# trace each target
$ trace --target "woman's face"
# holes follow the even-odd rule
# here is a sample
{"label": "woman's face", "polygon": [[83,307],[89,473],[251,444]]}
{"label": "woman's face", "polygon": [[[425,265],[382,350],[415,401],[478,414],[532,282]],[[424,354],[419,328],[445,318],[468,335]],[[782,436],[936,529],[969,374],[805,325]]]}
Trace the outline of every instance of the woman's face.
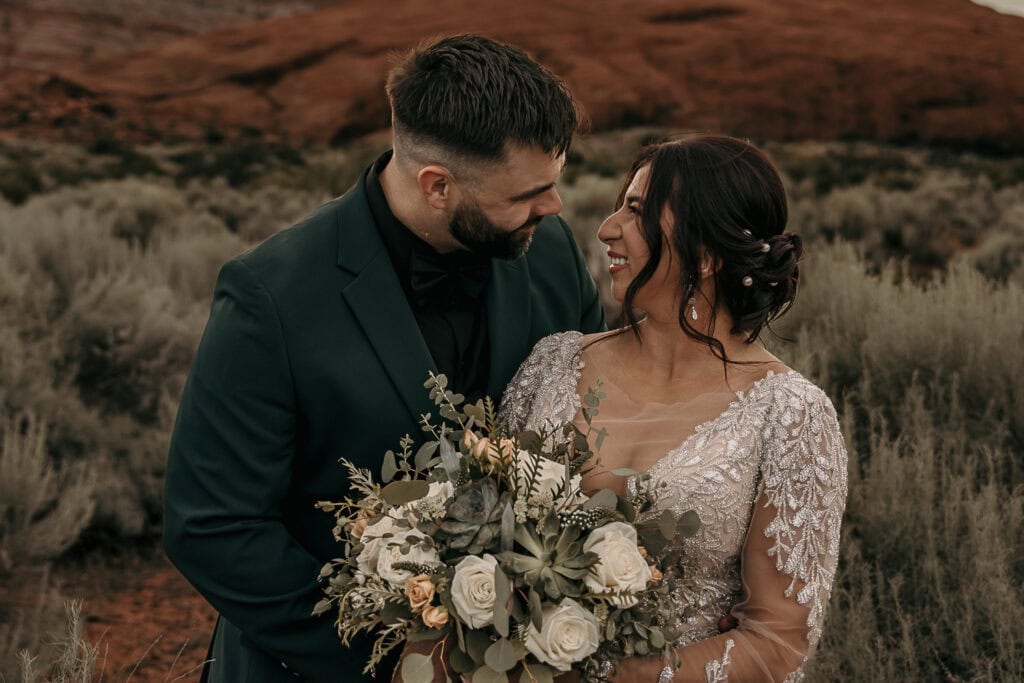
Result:
{"label": "woman's face", "polygon": [[[597,233],[600,241],[607,245],[610,260],[611,292],[614,299],[621,303],[624,299],[628,286],[649,260],[650,254],[644,237],[641,216],[650,174],[650,166],[642,166],[631,181],[625,194],[622,206],[602,223]],[[673,316],[677,310],[681,283],[679,260],[673,252],[668,236],[673,229],[674,216],[666,206],[661,215],[663,237],[662,254],[656,270],[648,282],[638,291],[633,305],[653,315],[662,310]]]}

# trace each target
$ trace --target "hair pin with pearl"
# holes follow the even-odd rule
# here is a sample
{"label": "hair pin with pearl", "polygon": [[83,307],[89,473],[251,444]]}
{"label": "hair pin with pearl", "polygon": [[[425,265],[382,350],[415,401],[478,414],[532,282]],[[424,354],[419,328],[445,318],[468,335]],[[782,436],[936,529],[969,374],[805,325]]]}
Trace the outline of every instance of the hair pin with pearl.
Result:
{"label": "hair pin with pearl", "polygon": [[750,287],[753,283],[753,278],[749,275],[745,275],[742,280],[742,284],[746,287]]}
{"label": "hair pin with pearl", "polygon": [[768,253],[771,249],[770,245],[766,242],[764,242],[761,247],[761,251],[764,253]]}

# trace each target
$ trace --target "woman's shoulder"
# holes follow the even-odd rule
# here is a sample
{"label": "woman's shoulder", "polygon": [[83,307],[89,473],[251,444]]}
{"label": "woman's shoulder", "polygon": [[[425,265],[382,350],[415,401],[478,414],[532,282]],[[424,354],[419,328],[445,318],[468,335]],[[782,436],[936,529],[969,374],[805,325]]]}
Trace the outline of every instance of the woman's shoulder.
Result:
{"label": "woman's shoulder", "polygon": [[538,340],[529,355],[522,364],[511,384],[516,384],[525,389],[530,385],[549,384],[554,378],[578,371],[580,363],[580,341],[584,335],[578,331],[571,330],[548,335]]}
{"label": "woman's shoulder", "polygon": [[551,334],[540,339],[536,342],[524,365],[542,365],[550,367],[563,364],[579,356],[581,347],[581,340],[586,337],[580,331],[570,330]]}
{"label": "woman's shoulder", "polygon": [[782,408],[792,410],[814,408],[827,410],[835,413],[831,399],[823,389],[798,371],[781,364],[770,370],[764,377],[758,380],[745,392],[738,392],[749,396],[754,395],[762,400],[766,400]]}

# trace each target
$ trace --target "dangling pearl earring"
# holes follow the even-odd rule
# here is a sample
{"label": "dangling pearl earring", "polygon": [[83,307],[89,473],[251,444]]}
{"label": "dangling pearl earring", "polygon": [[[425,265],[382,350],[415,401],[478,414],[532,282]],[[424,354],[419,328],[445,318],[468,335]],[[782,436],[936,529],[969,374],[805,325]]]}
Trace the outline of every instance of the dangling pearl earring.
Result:
{"label": "dangling pearl earring", "polygon": [[694,321],[698,321],[698,314],[695,305],[696,302],[694,297],[691,297],[687,302],[690,307],[690,318]]}

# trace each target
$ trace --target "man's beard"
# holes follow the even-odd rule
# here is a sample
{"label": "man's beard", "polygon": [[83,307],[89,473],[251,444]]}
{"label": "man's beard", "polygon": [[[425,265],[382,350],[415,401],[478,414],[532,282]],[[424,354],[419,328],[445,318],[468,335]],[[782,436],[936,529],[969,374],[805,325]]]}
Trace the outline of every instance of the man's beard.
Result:
{"label": "man's beard", "polygon": [[518,257],[527,251],[532,240],[532,232],[522,229],[535,226],[541,221],[542,217],[531,216],[529,220],[517,229],[513,230],[504,229],[491,222],[478,205],[471,201],[464,201],[455,210],[449,222],[449,229],[452,236],[473,253],[488,257],[510,260]]}

